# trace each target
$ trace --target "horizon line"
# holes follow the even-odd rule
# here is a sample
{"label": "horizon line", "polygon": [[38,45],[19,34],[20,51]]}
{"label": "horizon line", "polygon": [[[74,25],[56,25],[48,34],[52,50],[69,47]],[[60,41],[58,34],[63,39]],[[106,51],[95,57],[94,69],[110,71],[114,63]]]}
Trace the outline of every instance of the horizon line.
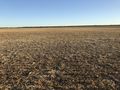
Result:
{"label": "horizon line", "polygon": [[99,27],[104,26],[120,26],[120,24],[102,24],[104,25],[99,24],[97,25],[39,25],[41,26],[36,25],[32,26],[33,25],[29,26],[0,26],[0,30],[2,28],[51,28],[64,27],[97,27],[101,26]]}

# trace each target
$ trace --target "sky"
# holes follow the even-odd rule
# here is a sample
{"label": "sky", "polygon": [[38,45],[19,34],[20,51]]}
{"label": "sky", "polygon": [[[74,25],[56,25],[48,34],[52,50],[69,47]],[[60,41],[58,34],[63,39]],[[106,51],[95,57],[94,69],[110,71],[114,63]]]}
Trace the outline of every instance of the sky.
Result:
{"label": "sky", "polygon": [[103,25],[105,24],[110,25],[116,24],[120,24],[120,0],[0,0],[0,27],[23,26],[46,26],[50,25],[54,26],[54,25],[58,26],[65,25]]}

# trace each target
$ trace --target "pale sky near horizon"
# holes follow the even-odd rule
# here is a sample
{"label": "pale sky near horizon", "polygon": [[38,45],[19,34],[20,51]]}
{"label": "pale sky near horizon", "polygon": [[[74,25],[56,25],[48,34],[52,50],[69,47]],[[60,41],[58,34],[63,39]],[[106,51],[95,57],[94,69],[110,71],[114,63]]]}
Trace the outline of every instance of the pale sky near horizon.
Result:
{"label": "pale sky near horizon", "polygon": [[0,0],[0,27],[13,26],[37,26],[56,25],[93,25],[91,24],[96,25],[101,24],[99,25],[108,24],[120,24],[120,0]]}

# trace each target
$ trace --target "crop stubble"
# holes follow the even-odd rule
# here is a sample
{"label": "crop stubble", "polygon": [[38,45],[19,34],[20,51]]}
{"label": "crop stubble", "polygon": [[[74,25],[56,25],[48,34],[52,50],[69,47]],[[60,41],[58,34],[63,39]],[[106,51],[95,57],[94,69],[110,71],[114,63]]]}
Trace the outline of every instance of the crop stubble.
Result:
{"label": "crop stubble", "polygon": [[40,90],[38,89],[57,90],[89,90],[93,89],[98,90],[120,90],[120,28],[113,28],[109,27],[105,28],[95,27],[90,28],[84,28],[32,28],[23,29],[25,28],[15,29],[0,29],[0,89],[2,90],[6,89],[7,90]]}

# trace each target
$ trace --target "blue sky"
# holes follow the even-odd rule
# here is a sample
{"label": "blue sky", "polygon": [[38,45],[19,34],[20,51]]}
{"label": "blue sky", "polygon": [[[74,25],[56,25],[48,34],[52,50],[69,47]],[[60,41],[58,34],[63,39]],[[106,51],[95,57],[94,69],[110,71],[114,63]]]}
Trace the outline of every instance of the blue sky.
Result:
{"label": "blue sky", "polygon": [[34,26],[53,25],[82,25],[95,24],[93,25],[102,24],[120,24],[120,0],[0,0],[0,26]]}

